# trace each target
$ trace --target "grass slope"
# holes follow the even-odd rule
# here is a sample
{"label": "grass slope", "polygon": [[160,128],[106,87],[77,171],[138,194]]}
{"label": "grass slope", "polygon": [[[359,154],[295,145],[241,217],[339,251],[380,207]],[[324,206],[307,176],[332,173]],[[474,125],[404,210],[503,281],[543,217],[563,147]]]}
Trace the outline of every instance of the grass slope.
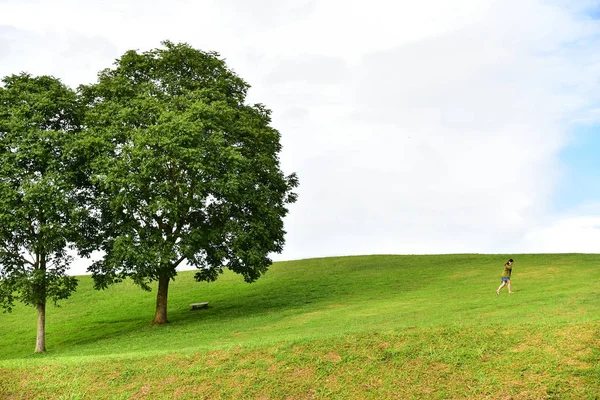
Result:
{"label": "grass slope", "polygon": [[[90,277],[81,277],[78,291],[58,308],[47,307],[47,354],[34,354],[36,311],[19,305],[12,314],[0,314],[0,398],[16,399],[51,398],[76,399],[182,398],[262,398],[266,399],[351,398],[447,398],[600,399],[600,255],[564,254],[559,255],[514,255],[513,295],[495,293],[506,255],[365,256],[316,259],[275,263],[265,276],[249,286],[234,274],[226,273],[215,283],[195,283],[192,272],[182,272],[171,285],[169,296],[169,325],[150,327],[155,305],[155,292],[145,293],[129,281],[100,292],[93,290]],[[191,312],[188,303],[210,301],[209,309]]]}

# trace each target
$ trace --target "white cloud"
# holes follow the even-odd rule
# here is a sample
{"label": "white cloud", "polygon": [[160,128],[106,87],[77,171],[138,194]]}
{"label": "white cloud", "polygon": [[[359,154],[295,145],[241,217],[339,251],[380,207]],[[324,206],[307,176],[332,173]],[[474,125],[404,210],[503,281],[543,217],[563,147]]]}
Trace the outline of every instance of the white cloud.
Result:
{"label": "white cloud", "polygon": [[523,252],[542,253],[567,253],[571,252],[592,253],[598,253],[598,243],[600,243],[600,212],[593,216],[567,216],[554,220],[549,226],[541,227],[530,233],[525,235],[523,239],[522,248]]}
{"label": "white cloud", "polygon": [[117,47],[105,38],[66,31],[62,32],[50,30],[43,32],[18,28],[13,26],[0,25],[0,59],[3,63],[0,67],[0,75],[4,76],[25,71],[37,75],[53,75],[60,78],[65,83],[73,87],[95,81],[100,65],[110,66],[118,53]]}
{"label": "white cloud", "polygon": [[[316,89],[312,93],[320,94],[297,105],[305,108],[314,119],[289,145],[295,154],[320,154],[304,160],[299,169],[301,180],[300,201],[295,210],[298,220],[290,216],[290,252],[299,258],[308,253],[335,254],[426,252],[473,252],[518,251],[523,248],[535,248],[530,238],[538,237],[540,249],[545,247],[544,236],[534,234],[547,220],[555,184],[560,172],[556,156],[569,140],[569,125],[599,99],[589,86],[595,86],[599,58],[586,46],[571,46],[572,42],[588,41],[593,48],[597,26],[579,21],[555,8],[529,2],[523,5],[525,13],[515,13],[515,7],[494,7],[467,23],[461,21],[455,28],[379,51],[365,52],[349,73],[349,78],[324,93]],[[579,233],[585,236],[590,231],[582,229]]]}
{"label": "white cloud", "polygon": [[248,101],[264,103],[273,110],[273,124],[282,134],[282,165],[286,172],[298,171],[300,179],[299,198],[286,221],[287,245],[282,259],[339,254],[545,251],[566,225],[570,237],[560,249],[579,251],[575,243],[591,243],[597,238],[595,230],[581,221],[593,221],[600,213],[577,210],[567,216],[554,214],[550,203],[563,166],[558,161],[559,152],[569,141],[576,123],[598,123],[600,60],[600,24],[583,14],[590,1],[503,0],[419,1],[264,0],[259,2],[228,1],[105,1],[100,4],[67,0],[50,2],[8,2],[1,4],[0,23],[13,27],[0,30],[0,76],[26,69],[36,73],[52,72],[71,84],[87,82],[126,50],[156,48],[161,40],[185,41],[203,50],[218,50],[232,68],[253,86]]}
{"label": "white cloud", "polygon": [[281,59],[275,67],[270,73],[267,78],[267,82],[271,84],[285,84],[298,82],[302,84],[323,85],[335,85],[346,82],[348,78],[348,69],[344,59],[338,57],[318,56]]}

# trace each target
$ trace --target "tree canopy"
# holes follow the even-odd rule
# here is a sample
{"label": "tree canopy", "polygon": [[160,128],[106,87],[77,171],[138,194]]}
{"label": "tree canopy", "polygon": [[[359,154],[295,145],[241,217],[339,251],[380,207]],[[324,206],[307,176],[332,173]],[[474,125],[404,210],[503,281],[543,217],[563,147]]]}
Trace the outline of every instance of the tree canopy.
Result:
{"label": "tree canopy", "polygon": [[101,248],[106,256],[89,267],[98,289],[129,277],[146,290],[152,281],[158,281],[157,308],[153,324],[167,323],[168,284],[177,274],[176,268],[184,262],[199,269],[195,276],[198,281],[213,281],[226,267],[241,275],[250,283],[266,272],[271,262],[269,254],[281,251],[284,243],[283,217],[287,214],[287,205],[297,200],[293,189],[299,183],[295,174],[285,176],[280,168],[278,155],[281,150],[280,133],[270,126],[270,111],[262,104],[244,104],[249,85],[228,68],[218,54],[194,49],[188,45],[164,42],[164,47],[145,52],[129,51],[115,62],[114,68],[102,70],[96,84],[79,87],[86,110],[86,129],[81,152],[94,155],[90,165],[90,178],[97,192],[94,209],[98,210],[99,225],[103,227]]}

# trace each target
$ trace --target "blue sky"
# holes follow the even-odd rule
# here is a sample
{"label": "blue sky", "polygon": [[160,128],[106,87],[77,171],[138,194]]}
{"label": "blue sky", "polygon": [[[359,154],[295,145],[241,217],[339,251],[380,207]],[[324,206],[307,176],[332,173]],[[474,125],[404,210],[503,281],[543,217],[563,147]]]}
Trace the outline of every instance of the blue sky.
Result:
{"label": "blue sky", "polygon": [[[600,7],[597,1],[581,0],[313,0],[153,0],[107,0],[100,3],[75,0],[0,0],[0,76],[23,71],[57,76],[71,86],[95,81],[96,74],[129,49],[146,50],[159,47],[162,40],[183,41],[205,51],[218,51],[241,77],[252,85],[247,101],[263,103],[272,110],[273,124],[282,134],[281,166],[286,173],[296,172],[300,178],[299,199],[286,219],[286,247],[276,260],[358,254],[598,252],[600,237],[600,172],[596,156],[600,149]],[[75,270],[86,270],[81,262]]]}
{"label": "blue sky", "polygon": [[[600,154],[600,124],[590,123],[586,124],[573,124],[566,128],[571,130],[571,137],[567,144],[559,153],[559,159],[562,166],[562,172],[559,178],[553,198],[556,212],[561,213],[568,212],[579,207],[591,206],[600,203]],[[600,20],[600,3],[594,1],[582,2],[581,12],[583,19],[590,18],[595,21]],[[595,86],[600,79],[600,73],[593,81],[589,82],[590,86]],[[587,38],[588,41],[598,41],[600,38],[597,34]]]}
{"label": "blue sky", "polygon": [[590,17],[593,19],[600,19],[600,4],[596,4],[594,5],[592,1],[590,5],[590,6],[586,8],[585,13]]}
{"label": "blue sky", "polygon": [[556,191],[555,199],[557,212],[564,212],[583,204],[600,203],[600,126],[595,125],[577,129],[571,143],[560,152],[560,159],[565,168]]}

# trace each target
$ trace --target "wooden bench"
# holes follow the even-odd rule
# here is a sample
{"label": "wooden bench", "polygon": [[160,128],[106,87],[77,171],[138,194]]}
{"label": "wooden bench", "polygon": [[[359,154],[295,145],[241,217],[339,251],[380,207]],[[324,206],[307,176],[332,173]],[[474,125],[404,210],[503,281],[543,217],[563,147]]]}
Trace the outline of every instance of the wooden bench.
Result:
{"label": "wooden bench", "polygon": [[200,303],[192,303],[190,304],[191,310],[192,311],[204,308],[207,308],[209,303],[207,302],[202,302]]}

